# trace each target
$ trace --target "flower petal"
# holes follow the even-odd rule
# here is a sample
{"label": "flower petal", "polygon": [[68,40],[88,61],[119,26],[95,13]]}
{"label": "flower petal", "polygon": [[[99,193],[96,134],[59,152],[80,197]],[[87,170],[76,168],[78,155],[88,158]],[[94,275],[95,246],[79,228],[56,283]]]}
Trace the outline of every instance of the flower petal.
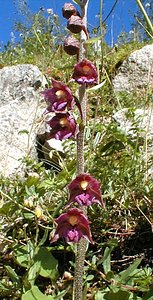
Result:
{"label": "flower petal", "polygon": [[55,242],[59,238],[63,238],[68,242],[73,242],[77,243],[82,237],[86,238],[89,242],[93,243],[92,237],[91,236],[90,229],[89,225],[90,223],[87,217],[83,214],[82,210],[80,210],[77,208],[71,208],[73,209],[69,209],[66,213],[64,213],[58,217],[55,221],[57,223],[57,227],[55,231],[54,236],[51,242]]}
{"label": "flower petal", "polygon": [[68,113],[59,113],[55,115],[48,123],[50,125],[51,129],[49,136],[49,138],[54,138],[59,140],[63,140],[67,139],[71,137],[76,138],[76,134],[77,135],[79,130],[75,120],[73,116]]}
{"label": "flower petal", "polygon": [[87,206],[92,204],[93,203],[99,203],[103,208],[104,206],[100,190],[100,186],[98,181],[95,178],[88,174],[83,173],[83,174],[78,175],[69,185],[68,187],[70,194],[70,199],[67,205],[68,205],[73,202],[77,202],[79,205],[83,205]]}
{"label": "flower petal", "polygon": [[62,113],[66,111],[67,110],[72,110],[74,107],[75,103],[75,99],[67,85],[66,85],[60,81],[56,81],[55,79],[52,79],[52,83],[53,87],[45,90],[42,93],[44,97],[49,103],[49,105],[47,109],[49,112]]}
{"label": "flower petal", "polygon": [[72,77],[77,83],[81,84],[85,84],[89,85],[93,84],[97,84],[98,80],[98,74],[95,65],[90,61],[86,59],[83,59],[83,60],[76,64],[75,63],[74,70]]}

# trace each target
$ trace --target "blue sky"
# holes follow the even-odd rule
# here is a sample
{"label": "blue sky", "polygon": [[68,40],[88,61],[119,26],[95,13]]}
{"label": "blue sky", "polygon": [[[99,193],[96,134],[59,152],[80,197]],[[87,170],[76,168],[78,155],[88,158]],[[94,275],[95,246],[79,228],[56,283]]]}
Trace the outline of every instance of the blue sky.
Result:
{"label": "blue sky", "polygon": [[[115,43],[118,35],[123,31],[129,32],[131,28],[131,24],[134,20],[134,14],[137,10],[136,0],[119,0],[112,15],[108,18],[107,23],[107,29],[106,40],[109,45]],[[11,32],[13,32],[13,25],[15,21],[19,19],[22,20],[22,16],[18,14],[17,7],[17,2],[25,0],[0,0],[0,45],[3,50],[3,46],[7,44],[7,42],[11,40]],[[47,9],[52,8],[54,13],[59,15],[62,19],[61,9],[65,2],[69,2],[74,3],[70,0],[27,0],[28,5],[30,10],[35,13],[39,11],[40,7]],[[100,6],[100,0],[89,0],[88,19],[91,28],[98,25],[98,19],[96,16],[98,15]],[[103,11],[103,18],[105,18],[109,12],[116,0],[103,0],[104,4]],[[17,35],[14,31],[16,38],[17,40]]]}

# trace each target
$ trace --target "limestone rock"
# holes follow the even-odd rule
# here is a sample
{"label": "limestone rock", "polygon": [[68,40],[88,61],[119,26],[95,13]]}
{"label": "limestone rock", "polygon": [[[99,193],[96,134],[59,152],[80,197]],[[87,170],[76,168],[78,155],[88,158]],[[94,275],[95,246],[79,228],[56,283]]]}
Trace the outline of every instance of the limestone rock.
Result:
{"label": "limestone rock", "polygon": [[48,84],[44,76],[36,66],[29,64],[25,64],[23,65],[18,65],[9,67],[5,67],[0,70],[0,118],[1,122],[0,131],[0,174],[7,176],[15,172],[16,169],[19,168],[22,159],[27,155],[31,155],[34,157],[36,153],[35,146],[35,142],[36,136],[40,129],[41,125],[43,123],[42,118],[43,112],[46,107],[46,104],[40,92]]}
{"label": "limestone rock", "polygon": [[153,88],[153,44],[145,46],[139,50],[134,51],[130,56],[126,59],[118,70],[118,73],[115,77],[113,81],[114,90],[115,92],[126,91],[130,92],[138,90],[145,89],[149,87]]}
{"label": "limestone rock", "polygon": [[153,113],[152,109],[136,109],[133,111],[132,112],[130,108],[124,108],[120,110],[113,115],[113,119],[119,124],[119,128],[126,134],[133,136],[137,136],[138,135],[144,138],[151,139],[153,139]]}

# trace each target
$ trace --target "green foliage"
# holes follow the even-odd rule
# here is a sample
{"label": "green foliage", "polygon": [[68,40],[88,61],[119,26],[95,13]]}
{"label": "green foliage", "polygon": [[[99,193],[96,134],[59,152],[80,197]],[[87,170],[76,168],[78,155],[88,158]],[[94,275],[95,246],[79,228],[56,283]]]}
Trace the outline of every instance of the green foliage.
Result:
{"label": "green foliage", "polygon": [[22,296],[22,300],[36,300],[34,299],[41,300],[54,300],[55,298],[51,296],[47,296],[42,293],[38,288],[37,286],[34,286]]}
{"label": "green foliage", "polygon": [[[29,299],[25,297],[40,297],[44,294],[40,292],[36,284],[43,278],[43,282],[51,282],[54,284],[59,276],[58,269],[58,262],[53,254],[55,248],[50,246],[50,237],[49,236],[54,227],[52,215],[58,215],[64,202],[66,191],[67,190],[61,189],[61,197],[55,188],[67,184],[69,177],[68,173],[64,181],[59,178],[51,171],[46,171],[41,164],[37,164],[31,161],[25,159],[27,173],[25,176],[18,178],[19,177],[9,178],[1,178],[1,201],[0,212],[1,216],[0,223],[0,228],[2,233],[2,246],[1,259],[5,266],[0,283],[0,292],[2,296],[7,296],[11,295],[12,299],[21,299],[21,294],[24,299]],[[55,295],[61,295],[60,287],[56,286],[54,293],[54,297],[48,297],[48,299],[58,299]],[[5,257],[11,253],[11,258],[8,262]],[[45,292],[45,285],[40,284],[41,289]],[[65,290],[63,294],[67,293]]]}
{"label": "green foliage", "polygon": [[50,252],[47,248],[43,247],[40,247],[38,251],[34,258],[34,264],[38,262],[39,262],[40,266],[39,273],[42,277],[50,278],[51,280],[56,281],[56,280],[58,276],[57,266],[57,261]]}

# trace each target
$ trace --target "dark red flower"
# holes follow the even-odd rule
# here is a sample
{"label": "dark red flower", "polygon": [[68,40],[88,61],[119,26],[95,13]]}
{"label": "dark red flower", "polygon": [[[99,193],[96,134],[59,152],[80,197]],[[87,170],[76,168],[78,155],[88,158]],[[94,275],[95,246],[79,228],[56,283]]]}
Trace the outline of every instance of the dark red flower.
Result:
{"label": "dark red flower", "polygon": [[93,177],[90,175],[84,173],[79,175],[78,175],[68,186],[70,194],[70,200],[67,205],[68,205],[72,202],[76,202],[80,205],[82,206],[83,205],[87,206],[92,204],[93,203],[98,203],[104,207],[104,205],[101,194],[100,190],[100,186],[98,181]]}
{"label": "dark red flower", "polygon": [[47,89],[41,93],[43,94],[45,98],[50,104],[47,109],[48,112],[59,112],[61,113],[66,111],[64,110],[70,110],[74,108],[75,102],[74,98],[70,89],[63,83],[54,79],[52,79],[52,82],[53,88]]}
{"label": "dark red flower", "polygon": [[85,84],[89,85],[96,84],[98,81],[98,74],[95,65],[93,63],[86,59],[83,59],[83,60],[74,65],[74,71],[72,77],[77,83],[81,84]]}
{"label": "dark red flower", "polygon": [[76,138],[76,136],[78,132],[78,127],[75,120],[73,116],[68,113],[58,113],[49,121],[48,122],[48,123],[51,127],[52,128],[49,135],[49,138],[54,138],[58,140],[64,140],[72,137]]}
{"label": "dark red flower", "polygon": [[73,242],[77,243],[82,237],[86,239],[90,242],[93,243],[92,237],[91,236],[90,229],[89,225],[90,223],[88,219],[83,213],[82,211],[77,208],[71,208],[73,209],[69,209],[66,213],[64,213],[58,217],[55,221],[57,224],[57,228],[56,228],[54,236],[51,242],[55,242],[56,241],[60,238],[65,238],[66,242]]}

